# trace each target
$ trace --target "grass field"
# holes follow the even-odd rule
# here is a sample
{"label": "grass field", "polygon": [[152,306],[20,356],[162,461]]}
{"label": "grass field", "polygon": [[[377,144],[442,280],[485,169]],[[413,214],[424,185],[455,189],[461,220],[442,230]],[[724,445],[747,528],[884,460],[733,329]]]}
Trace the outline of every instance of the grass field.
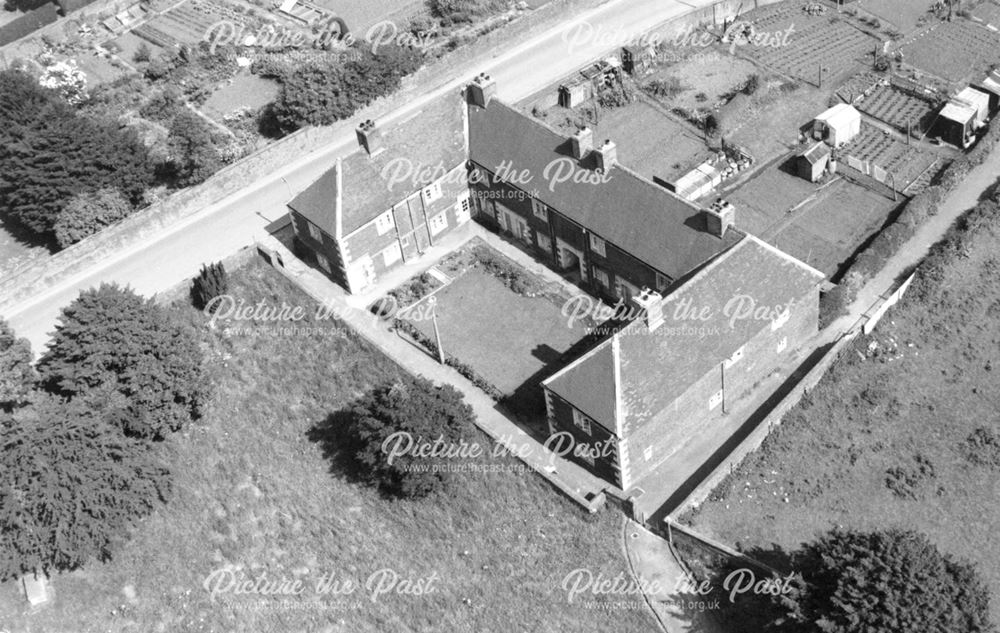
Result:
{"label": "grass field", "polygon": [[272,79],[264,78],[246,72],[242,72],[229,83],[217,89],[208,99],[202,107],[202,111],[220,122],[224,116],[242,108],[256,109],[264,106],[276,98],[280,90],[280,85]]}
{"label": "grass field", "polygon": [[864,188],[842,180],[818,191],[814,185],[773,165],[727,197],[737,207],[737,225],[831,276],[835,274],[841,265],[865,240],[881,226],[895,205],[892,201]]}
{"label": "grass field", "polygon": [[[570,605],[560,582],[572,569],[583,567],[613,575],[627,570],[621,550],[621,519],[611,511],[586,516],[533,473],[513,472],[520,462],[500,460],[506,471],[457,473],[453,488],[420,501],[389,500],[358,481],[337,452],[335,436],[329,443],[314,442],[312,429],[375,384],[400,374],[396,365],[333,321],[301,321],[298,335],[274,331],[274,323],[248,324],[253,333],[207,331],[202,314],[183,308],[203,333],[214,396],[204,418],[170,441],[168,449],[174,465],[175,491],[169,504],[144,521],[109,564],[94,564],[54,579],[55,602],[30,615],[13,582],[0,586],[0,629],[19,632],[298,631],[388,632],[393,631],[650,631],[656,625],[643,611],[616,612]],[[313,302],[272,269],[256,262],[232,275],[231,293],[247,302],[312,306]],[[227,566],[255,578],[304,580],[306,591],[293,597],[220,594],[214,603],[203,584],[210,574]],[[379,569],[390,569],[408,581],[437,577],[425,595],[383,595],[373,603],[373,593],[363,588],[350,595],[318,594],[313,585],[325,575],[361,584]],[[470,430],[469,441],[484,441],[478,431]]]}
{"label": "grass field", "polygon": [[924,16],[928,16],[928,10],[935,4],[936,0],[865,0],[862,6],[863,13],[873,15],[884,21],[891,23],[901,30],[904,34],[913,31]]}
{"label": "grass field", "polygon": [[1000,280],[999,235],[995,211],[967,227],[964,241],[951,244],[947,263],[928,267],[927,279],[918,279],[902,303],[885,316],[872,337],[864,337],[847,349],[819,384],[789,413],[757,452],[750,454],[690,520],[696,529],[746,549],[778,546],[787,550],[833,527],[872,529],[896,526],[924,531],[944,551],[974,561],[993,592],[993,617],[1000,620],[1000,507],[994,501],[1000,497],[1000,442],[988,440],[1000,433]]}
{"label": "grass field", "polygon": [[[570,328],[561,313],[562,305],[549,297],[525,297],[514,293],[495,277],[483,271],[471,269],[435,295],[438,299],[437,315],[443,345],[448,352],[469,365],[507,395],[512,393],[527,380],[555,362],[587,333],[580,322]],[[428,336],[433,337],[432,324],[425,320],[414,323]]]}
{"label": "grass field", "polygon": [[600,123],[594,127],[596,139],[613,139],[618,147],[619,156],[622,163],[647,178],[659,177],[671,180],[681,175],[707,156],[709,150],[702,136],[692,126],[681,123],[664,114],[652,105],[637,100],[626,106],[602,112]]}

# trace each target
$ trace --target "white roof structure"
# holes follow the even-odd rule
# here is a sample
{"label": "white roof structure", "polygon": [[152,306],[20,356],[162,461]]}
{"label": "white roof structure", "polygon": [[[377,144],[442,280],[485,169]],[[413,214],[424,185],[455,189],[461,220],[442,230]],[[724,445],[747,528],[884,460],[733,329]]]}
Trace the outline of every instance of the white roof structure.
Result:
{"label": "white roof structure", "polygon": [[861,116],[859,111],[855,109],[852,105],[845,103],[840,103],[828,109],[816,117],[816,120],[824,122],[831,126],[838,128],[851,121],[856,120],[860,120]]}
{"label": "white roof structure", "polygon": [[964,125],[976,117],[976,110],[971,106],[952,101],[945,104],[940,113],[941,117],[957,122]]}
{"label": "white roof structure", "polygon": [[815,121],[824,125],[829,132],[827,140],[830,144],[838,147],[849,142],[860,133],[861,123],[861,113],[850,104],[840,103],[828,109],[816,117]]}
{"label": "white roof structure", "polygon": [[967,87],[958,93],[954,100],[963,104],[971,106],[975,111],[977,120],[981,123],[985,122],[989,113],[989,95],[986,93],[971,87]]}

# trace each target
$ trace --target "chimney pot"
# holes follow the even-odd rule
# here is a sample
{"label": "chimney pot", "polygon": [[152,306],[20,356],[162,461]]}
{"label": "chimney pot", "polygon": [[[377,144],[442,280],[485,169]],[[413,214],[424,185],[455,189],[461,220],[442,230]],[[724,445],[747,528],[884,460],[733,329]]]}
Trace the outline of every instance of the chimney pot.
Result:
{"label": "chimney pot", "polygon": [[661,294],[644,287],[641,292],[632,299],[633,303],[641,313],[641,317],[649,332],[655,331],[664,321],[663,308],[663,298]]}
{"label": "chimney pot", "polygon": [[730,203],[720,198],[710,206],[710,208],[705,210],[706,223],[708,232],[718,237],[724,237],[727,230],[735,225],[735,207]]}
{"label": "chimney pot", "polygon": [[356,132],[359,146],[366,150],[369,156],[374,156],[384,149],[380,132],[374,121],[369,118],[358,125]]}
{"label": "chimney pot", "polygon": [[497,85],[495,80],[484,72],[477,75],[468,87],[468,100],[472,104],[482,108],[486,108],[497,92]]}
{"label": "chimney pot", "polygon": [[617,163],[617,149],[615,144],[609,138],[597,151],[596,157],[597,159],[597,169],[602,173],[608,173],[613,166]]}
{"label": "chimney pot", "polygon": [[593,148],[593,132],[588,126],[577,131],[571,138],[573,157],[578,160],[583,159]]}

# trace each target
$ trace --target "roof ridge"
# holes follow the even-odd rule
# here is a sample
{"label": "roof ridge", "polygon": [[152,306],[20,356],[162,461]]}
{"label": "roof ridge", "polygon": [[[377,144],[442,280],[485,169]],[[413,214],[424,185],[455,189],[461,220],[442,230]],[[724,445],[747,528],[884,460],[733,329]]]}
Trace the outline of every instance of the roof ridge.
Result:
{"label": "roof ridge", "polygon": [[824,273],[784,251],[762,240],[755,235],[747,233],[747,236],[756,243],[772,253],[800,267],[813,276],[817,276],[821,279],[825,279],[828,277]]}

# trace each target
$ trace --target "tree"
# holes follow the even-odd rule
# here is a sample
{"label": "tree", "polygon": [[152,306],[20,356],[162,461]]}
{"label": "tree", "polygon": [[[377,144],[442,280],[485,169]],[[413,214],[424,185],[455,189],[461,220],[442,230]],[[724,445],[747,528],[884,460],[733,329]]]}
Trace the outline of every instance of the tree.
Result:
{"label": "tree", "polygon": [[131,436],[160,439],[199,415],[205,396],[202,353],[192,332],[183,326],[165,309],[127,289],[103,283],[100,288],[83,291],[77,299],[64,309],[46,353],[37,364],[41,384],[51,392],[71,399],[103,387],[124,397],[109,415]]}
{"label": "tree", "polygon": [[41,87],[20,70],[0,71],[0,211],[45,240],[53,237],[54,227],[67,203],[77,194],[107,187],[118,189],[132,204],[138,203],[153,178],[153,167],[146,150],[133,131],[119,129],[117,123],[80,115],[53,91]]}
{"label": "tree", "polygon": [[984,633],[993,630],[989,620],[989,592],[971,565],[941,553],[925,535],[909,530],[890,529],[871,532],[834,530],[808,546],[796,557],[796,567],[806,575],[802,591],[789,600],[791,619],[805,630],[818,630],[828,633],[896,633],[900,631],[925,632]]}
{"label": "tree", "polygon": [[78,68],[74,60],[54,62],[46,67],[38,82],[42,87],[51,89],[59,93],[66,102],[72,105],[79,105],[86,97],[87,75]]}
{"label": "tree", "polygon": [[180,108],[171,125],[167,141],[170,154],[170,163],[172,174],[178,187],[186,187],[201,183],[212,175],[223,166],[223,159],[215,143],[216,131],[199,115],[187,108]]}
{"label": "tree", "polygon": [[142,63],[149,62],[151,59],[152,52],[149,46],[145,42],[141,42],[133,54],[133,61],[137,63]]}
{"label": "tree", "polygon": [[377,98],[391,93],[399,87],[402,78],[419,68],[423,59],[422,53],[414,48],[387,44],[378,47],[377,52],[365,47],[351,49],[357,57],[341,65],[310,64],[299,67],[283,78],[282,90],[274,104],[273,113],[282,128],[292,130],[307,125],[327,125],[348,117]]}
{"label": "tree", "polygon": [[130,215],[133,210],[132,205],[115,189],[106,188],[97,191],[79,194],[73,197],[62,212],[54,227],[55,236],[60,247],[65,248]]}
{"label": "tree", "polygon": [[0,581],[35,570],[67,570],[75,568],[94,558],[105,561],[110,557],[114,542],[126,536],[128,528],[138,519],[150,513],[169,494],[169,471],[158,463],[148,444],[127,437],[101,418],[101,412],[91,407],[62,401],[52,396],[42,395],[28,407],[0,422],[0,559]]}
{"label": "tree", "polygon": [[4,319],[0,318],[0,411],[8,411],[26,401],[34,381],[34,371],[31,366],[32,356],[29,342],[23,338],[17,338],[14,331]]}
{"label": "tree", "polygon": [[[210,265],[203,265],[199,275],[193,279],[191,293],[193,304],[200,310],[204,310],[214,298],[224,295],[228,288],[228,279],[226,271],[221,261]],[[212,312],[218,307],[213,304]]]}
{"label": "tree", "polygon": [[[353,409],[348,434],[353,444],[352,448],[363,478],[392,494],[408,497],[422,497],[439,488],[447,481],[447,472],[440,469],[434,473],[433,465],[445,462],[444,458],[428,458],[406,454],[389,459],[392,452],[392,446],[398,446],[402,452],[408,440],[432,442],[439,439],[442,443],[451,446],[460,442],[462,433],[470,429],[475,415],[459,392],[449,385],[437,386],[423,378],[409,377],[373,390],[361,399]],[[396,433],[400,444],[395,444],[389,437]],[[390,447],[387,453],[387,439]]]}

